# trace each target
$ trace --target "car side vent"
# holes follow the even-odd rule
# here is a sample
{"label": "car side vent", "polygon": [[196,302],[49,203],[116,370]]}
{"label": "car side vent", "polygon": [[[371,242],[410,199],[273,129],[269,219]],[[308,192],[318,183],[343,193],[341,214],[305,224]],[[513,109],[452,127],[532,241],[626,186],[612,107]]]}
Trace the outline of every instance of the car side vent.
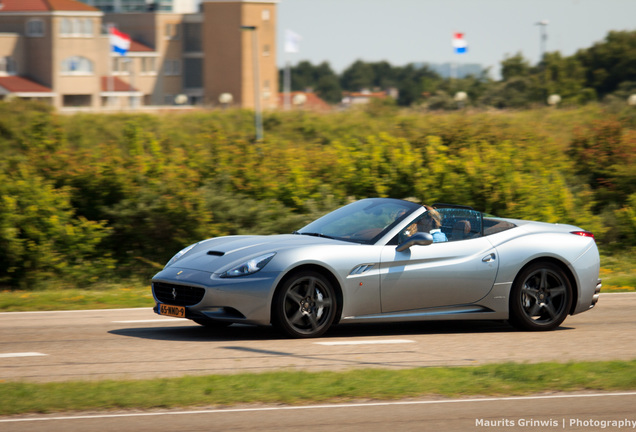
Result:
{"label": "car side vent", "polygon": [[350,275],[359,275],[364,273],[370,270],[374,267],[374,264],[365,264],[355,267],[350,273]]}
{"label": "car side vent", "polygon": [[224,256],[225,253],[224,252],[216,251],[209,251],[208,250],[207,255],[218,256]]}

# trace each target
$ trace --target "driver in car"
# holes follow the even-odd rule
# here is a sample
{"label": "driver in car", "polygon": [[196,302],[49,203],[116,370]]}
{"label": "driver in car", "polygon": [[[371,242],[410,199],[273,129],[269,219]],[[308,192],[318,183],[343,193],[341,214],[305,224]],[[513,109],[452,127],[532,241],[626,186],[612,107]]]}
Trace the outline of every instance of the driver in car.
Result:
{"label": "driver in car", "polygon": [[427,232],[431,234],[434,242],[444,242],[448,241],[447,237],[441,230],[441,216],[434,208],[424,205],[427,211],[422,215],[412,224],[408,227],[405,233],[408,238],[417,232]]}

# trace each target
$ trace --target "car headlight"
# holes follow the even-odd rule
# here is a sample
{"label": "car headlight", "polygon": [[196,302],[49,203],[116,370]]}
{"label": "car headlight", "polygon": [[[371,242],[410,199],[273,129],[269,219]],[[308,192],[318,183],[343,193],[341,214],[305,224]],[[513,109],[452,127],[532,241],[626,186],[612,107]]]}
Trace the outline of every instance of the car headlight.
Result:
{"label": "car headlight", "polygon": [[221,274],[220,277],[225,278],[238,277],[252,274],[257,272],[260,270],[274,257],[275,253],[267,253],[269,254],[262,255],[249,260]]}
{"label": "car headlight", "polygon": [[183,249],[173,256],[166,265],[165,267],[167,267],[174,263],[198,244],[199,243],[195,243]]}

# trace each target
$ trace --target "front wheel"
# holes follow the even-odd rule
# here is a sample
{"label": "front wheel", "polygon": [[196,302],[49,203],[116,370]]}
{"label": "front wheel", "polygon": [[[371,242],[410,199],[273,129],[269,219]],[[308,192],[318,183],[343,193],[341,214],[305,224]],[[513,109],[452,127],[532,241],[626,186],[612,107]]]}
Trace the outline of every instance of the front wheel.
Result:
{"label": "front wheel", "polygon": [[337,301],[333,286],[322,274],[311,271],[306,271],[297,274],[285,281],[275,296],[273,306],[273,324],[289,336],[297,338],[306,338],[317,337],[325,333],[334,321],[337,308]]}
{"label": "front wheel", "polygon": [[540,262],[531,265],[520,273],[513,284],[510,297],[510,321],[515,327],[525,330],[551,330],[559,326],[565,319],[569,312],[572,302],[572,288],[568,278],[562,269],[553,263],[545,262]]}

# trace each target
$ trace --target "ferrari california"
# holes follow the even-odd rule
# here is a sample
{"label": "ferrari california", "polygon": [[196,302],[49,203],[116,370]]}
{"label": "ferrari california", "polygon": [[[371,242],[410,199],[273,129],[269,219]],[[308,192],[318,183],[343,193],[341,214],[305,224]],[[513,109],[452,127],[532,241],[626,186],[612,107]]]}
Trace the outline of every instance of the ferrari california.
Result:
{"label": "ferrari california", "polygon": [[273,325],[290,337],[319,337],[336,324],[434,320],[506,320],[521,330],[550,330],[560,326],[567,316],[587,311],[597,304],[601,287],[599,254],[593,234],[575,226],[494,217],[465,206],[437,204],[431,207],[408,201],[388,198],[370,198],[348,204],[289,234],[264,236],[242,235],[211,238],[191,245],[178,252],[152,280],[152,290],[156,303],[155,312],[161,315],[186,318],[204,326],[222,327],[235,323]]}

